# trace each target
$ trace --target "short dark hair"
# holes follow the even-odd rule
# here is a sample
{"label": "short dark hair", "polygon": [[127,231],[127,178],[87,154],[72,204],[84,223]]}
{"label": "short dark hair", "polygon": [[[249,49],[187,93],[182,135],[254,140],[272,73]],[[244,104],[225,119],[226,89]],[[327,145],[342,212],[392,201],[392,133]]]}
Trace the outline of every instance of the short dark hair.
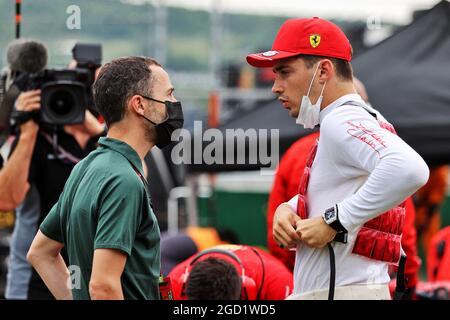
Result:
{"label": "short dark hair", "polygon": [[234,265],[222,259],[218,259],[213,257],[210,257],[194,264],[187,280],[186,289],[186,293],[189,300],[239,300],[241,296],[241,279]]}
{"label": "short dark hair", "polygon": [[306,55],[302,54],[302,55],[297,56],[304,61],[307,68],[312,68],[316,63],[322,59],[329,59],[333,64],[336,70],[337,76],[344,80],[353,81],[353,72],[351,64],[347,61],[342,59],[322,56],[310,55]]}
{"label": "short dark hair", "polygon": [[130,97],[136,94],[144,94],[150,97],[151,93],[152,72],[149,67],[153,65],[161,66],[154,58],[130,56],[116,59],[104,65],[100,70],[98,77],[93,86],[93,90],[94,104],[104,119],[108,127],[112,124],[121,120],[124,116],[127,103]]}

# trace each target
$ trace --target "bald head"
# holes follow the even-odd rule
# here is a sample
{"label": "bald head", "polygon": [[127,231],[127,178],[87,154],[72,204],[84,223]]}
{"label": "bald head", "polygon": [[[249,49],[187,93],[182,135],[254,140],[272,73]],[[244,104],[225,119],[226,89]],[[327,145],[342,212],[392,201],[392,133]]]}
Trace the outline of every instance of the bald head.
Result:
{"label": "bald head", "polygon": [[365,102],[368,102],[369,100],[368,95],[366,89],[364,85],[359,79],[354,76],[353,79],[353,83],[355,88],[357,92],[362,98]]}

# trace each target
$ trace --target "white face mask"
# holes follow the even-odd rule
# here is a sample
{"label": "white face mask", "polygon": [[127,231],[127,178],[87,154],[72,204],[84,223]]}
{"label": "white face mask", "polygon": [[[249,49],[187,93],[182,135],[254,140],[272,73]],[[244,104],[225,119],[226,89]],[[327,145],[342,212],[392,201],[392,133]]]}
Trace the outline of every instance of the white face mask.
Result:
{"label": "white face mask", "polygon": [[302,124],[306,128],[312,129],[319,124],[320,120],[320,109],[323,98],[323,93],[326,83],[325,81],[319,97],[315,104],[312,103],[309,97],[310,91],[318,69],[321,63],[319,62],[314,73],[312,80],[311,80],[307,94],[307,96],[303,96],[300,107],[299,113],[295,123]]}

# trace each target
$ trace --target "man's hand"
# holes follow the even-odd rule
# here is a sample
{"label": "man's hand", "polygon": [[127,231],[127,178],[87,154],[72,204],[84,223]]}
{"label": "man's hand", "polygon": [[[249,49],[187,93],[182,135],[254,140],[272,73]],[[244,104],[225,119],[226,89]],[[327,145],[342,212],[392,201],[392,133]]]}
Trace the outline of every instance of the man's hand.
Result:
{"label": "man's hand", "polygon": [[41,94],[41,90],[30,90],[32,91],[23,92],[19,95],[17,99],[16,98],[15,106],[18,111],[23,111],[27,112],[36,110],[40,109]]}
{"label": "man's hand", "polygon": [[85,117],[85,119],[83,123],[83,127],[86,133],[87,133],[92,137],[97,136],[103,133],[104,129],[104,127],[92,114],[89,110],[86,110]]}
{"label": "man's hand", "polygon": [[[84,122],[80,125],[71,125],[71,127],[82,130],[90,136],[93,137],[101,135],[103,133],[104,129],[103,125],[94,117],[90,111],[86,109]],[[77,68],[78,63],[76,59],[72,59],[68,65],[68,69],[73,69]],[[97,79],[97,74],[101,68],[97,68],[95,71],[95,79]]]}
{"label": "man's hand", "polygon": [[103,133],[104,129],[103,125],[94,117],[90,111],[86,110],[85,113],[85,118],[84,122],[79,124],[69,125],[64,126],[66,132],[67,132],[73,135],[76,133],[80,133],[86,134],[90,137],[95,137],[100,135]]}
{"label": "man's hand", "polygon": [[297,221],[296,226],[296,233],[300,236],[302,241],[308,246],[312,248],[322,248],[326,245],[333,240],[337,232],[326,223],[325,222],[322,217],[316,217],[314,218],[301,220]]}
{"label": "man's hand", "polygon": [[[30,90],[32,91],[23,92],[17,97],[15,104],[16,110],[25,112],[29,112],[41,109],[40,100],[41,102],[41,90]],[[31,120],[24,123],[20,126],[21,135],[30,135],[34,138],[40,126],[34,121]]]}
{"label": "man's hand", "polygon": [[273,237],[280,247],[289,248],[295,247],[300,240],[300,238],[295,229],[296,225],[301,219],[292,209],[287,203],[284,203],[279,206],[275,212],[274,216],[273,225]]}

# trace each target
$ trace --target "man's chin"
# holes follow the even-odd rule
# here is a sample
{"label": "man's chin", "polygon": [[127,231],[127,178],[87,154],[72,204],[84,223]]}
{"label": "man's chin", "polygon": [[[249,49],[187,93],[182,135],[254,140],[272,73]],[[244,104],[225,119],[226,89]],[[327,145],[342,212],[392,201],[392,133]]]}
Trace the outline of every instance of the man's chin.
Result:
{"label": "man's chin", "polygon": [[289,116],[293,118],[297,118],[298,116],[298,112],[294,110],[291,110],[290,108],[289,112]]}

